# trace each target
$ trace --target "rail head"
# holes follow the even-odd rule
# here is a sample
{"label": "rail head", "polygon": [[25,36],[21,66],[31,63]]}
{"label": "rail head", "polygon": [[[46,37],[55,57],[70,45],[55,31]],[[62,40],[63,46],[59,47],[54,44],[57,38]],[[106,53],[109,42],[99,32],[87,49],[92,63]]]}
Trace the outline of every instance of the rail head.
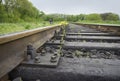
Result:
{"label": "rail head", "polygon": [[34,29],[21,32],[10,34],[5,35],[1,36],[0,37],[0,44],[2,44],[15,40],[28,36],[38,33],[43,31],[48,30],[53,28],[63,26],[61,25],[52,25],[54,26],[50,26],[42,27]]}
{"label": "rail head", "polygon": [[86,27],[88,27],[96,29],[100,31],[107,32],[111,33],[112,34],[120,35],[120,25],[115,25],[111,24],[113,25],[109,24],[92,24],[78,23],[74,23],[72,24],[80,25]]}

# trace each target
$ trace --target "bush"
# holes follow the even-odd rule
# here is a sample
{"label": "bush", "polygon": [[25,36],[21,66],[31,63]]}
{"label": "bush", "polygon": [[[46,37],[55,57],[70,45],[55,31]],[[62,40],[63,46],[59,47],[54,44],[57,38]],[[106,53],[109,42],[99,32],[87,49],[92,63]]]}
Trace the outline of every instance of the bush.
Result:
{"label": "bush", "polygon": [[30,25],[26,25],[25,28],[26,29],[30,29],[31,26]]}
{"label": "bush", "polygon": [[98,14],[90,14],[86,16],[85,19],[85,20],[92,21],[102,21],[102,19],[100,15]]}

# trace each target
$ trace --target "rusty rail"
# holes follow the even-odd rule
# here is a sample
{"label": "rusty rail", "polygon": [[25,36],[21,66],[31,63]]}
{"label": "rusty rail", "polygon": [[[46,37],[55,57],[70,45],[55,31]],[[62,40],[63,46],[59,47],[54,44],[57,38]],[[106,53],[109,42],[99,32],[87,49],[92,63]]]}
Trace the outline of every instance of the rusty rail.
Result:
{"label": "rusty rail", "polygon": [[52,37],[54,36],[54,32],[57,31],[57,32],[61,29],[59,28],[63,26],[59,25],[53,25],[55,26],[50,26],[38,28],[36,29],[30,30],[23,32],[12,34],[10,35],[0,36],[0,78],[7,74],[9,72],[17,66],[24,60],[25,56],[25,54],[24,53],[28,44],[31,43],[35,48],[36,49],[40,47],[42,45],[48,40]]}
{"label": "rusty rail", "polygon": [[77,23],[73,23],[75,24],[83,26],[97,29],[104,32],[109,32],[114,33],[120,35],[120,25],[109,25],[105,24],[107,25],[103,24],[89,24]]}

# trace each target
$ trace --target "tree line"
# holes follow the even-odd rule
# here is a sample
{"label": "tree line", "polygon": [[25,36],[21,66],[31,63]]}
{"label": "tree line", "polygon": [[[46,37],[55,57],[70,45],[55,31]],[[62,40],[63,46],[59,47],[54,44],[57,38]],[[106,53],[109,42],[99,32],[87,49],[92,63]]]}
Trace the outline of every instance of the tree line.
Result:
{"label": "tree line", "polygon": [[114,13],[105,13],[99,14],[95,13],[91,14],[85,14],[73,15],[57,14],[45,14],[44,12],[40,11],[35,7],[33,6],[31,2],[28,1],[30,0],[0,0],[0,22],[21,22],[28,21],[26,22],[33,21],[39,21],[37,20],[44,21],[49,21],[49,19],[53,19],[55,21],[64,21],[64,20],[73,22],[80,21],[94,21],[98,22],[103,21],[119,21],[119,15]]}
{"label": "tree line", "polygon": [[52,14],[44,16],[43,18],[45,21],[50,19],[48,18],[52,18],[56,21],[60,21],[65,20],[73,22],[80,21],[94,21],[98,22],[103,21],[119,21],[120,19],[118,14],[112,13],[104,13],[100,14],[94,13],[92,14],[85,14],[75,15],[71,15],[57,14]]}

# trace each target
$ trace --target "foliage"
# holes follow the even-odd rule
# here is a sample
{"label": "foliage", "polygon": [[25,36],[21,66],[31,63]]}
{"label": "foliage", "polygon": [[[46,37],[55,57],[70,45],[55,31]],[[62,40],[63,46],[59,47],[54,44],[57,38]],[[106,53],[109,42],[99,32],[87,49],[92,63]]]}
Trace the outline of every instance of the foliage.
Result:
{"label": "foliage", "polygon": [[[50,23],[48,22],[35,22],[27,23],[29,22],[25,22],[21,23],[0,23],[0,35],[12,33],[19,32],[32,29],[40,27],[47,26],[51,25]],[[60,23],[58,22],[54,22],[54,24],[51,24],[53,25],[56,24]]]}
{"label": "foliage", "polygon": [[[120,24],[120,22],[119,15],[118,15],[114,13],[104,13],[102,14],[90,14],[86,15],[84,14],[80,15],[82,16],[78,15],[79,19],[78,22],[85,23],[92,23],[105,24]],[[83,19],[81,21],[81,18],[83,15]]]}
{"label": "foliage", "polygon": [[65,26],[69,24],[68,23],[67,21],[63,21],[58,24],[63,25]]}
{"label": "foliage", "polygon": [[90,22],[88,21],[97,23],[102,22],[114,21],[118,22],[116,21],[119,21],[119,16],[117,14],[113,13],[107,13],[107,15],[106,17],[106,13],[102,14],[92,13],[94,14],[89,14],[85,15],[87,14],[73,15],[59,14],[51,14],[45,15],[45,13],[42,17],[43,20],[45,21],[49,21],[50,17],[51,18],[55,21],[63,21],[74,22],[81,21],[85,21]]}
{"label": "foliage", "polygon": [[49,21],[49,19],[53,19],[55,21],[64,21],[65,19],[65,15],[61,14],[50,14],[46,15],[43,15],[42,18],[44,21]]}
{"label": "foliage", "polygon": [[118,21],[119,19],[119,15],[118,15],[114,13],[104,13],[102,14],[101,15],[101,16],[104,21],[108,20],[111,21]]}
{"label": "foliage", "polygon": [[33,6],[31,2],[28,1],[30,0],[1,0],[0,5],[0,22],[16,22],[29,21],[33,21],[37,19],[39,19],[39,17],[44,13],[38,10]]}
{"label": "foliage", "polygon": [[85,21],[78,21],[79,23],[88,24],[104,24],[115,25],[119,25],[120,27],[120,21],[101,21],[101,22],[89,21],[83,20]]}
{"label": "foliage", "polygon": [[85,20],[92,21],[102,21],[102,19],[100,15],[101,14],[90,14],[86,16],[85,19]]}
{"label": "foliage", "polygon": [[85,14],[82,14],[78,15],[78,20],[84,21],[82,20],[84,20],[86,15]]}

